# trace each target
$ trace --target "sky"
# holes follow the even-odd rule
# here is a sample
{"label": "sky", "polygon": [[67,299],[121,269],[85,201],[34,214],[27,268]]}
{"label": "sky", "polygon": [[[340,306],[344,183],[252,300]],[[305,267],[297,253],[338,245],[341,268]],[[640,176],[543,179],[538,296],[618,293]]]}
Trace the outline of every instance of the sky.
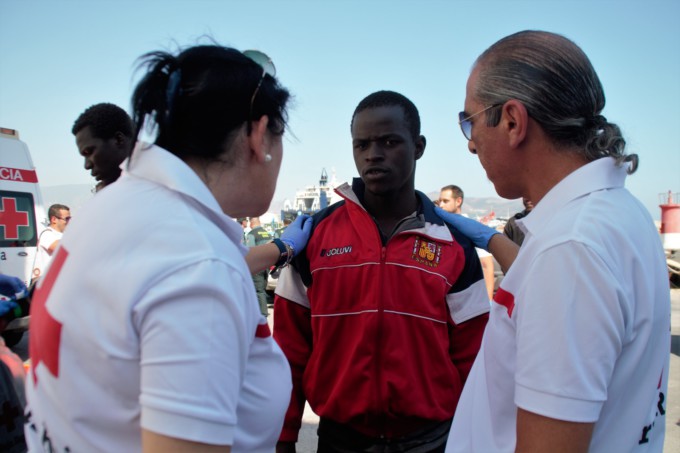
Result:
{"label": "sky", "polygon": [[0,126],[18,130],[22,140],[29,145],[41,185],[94,184],[77,151],[71,128],[78,115],[93,103],[113,102],[129,112],[130,96],[142,72],[135,72],[135,60],[147,51],[175,49],[212,40],[241,50],[258,49],[268,54],[276,66],[278,79],[295,96],[290,111],[290,131],[284,139],[284,158],[274,200],[293,199],[296,191],[318,182],[322,169],[342,183],[358,175],[353,162],[349,124],[356,105],[368,94],[383,89],[398,91],[411,99],[419,109],[423,134],[428,139],[425,153],[417,165],[416,188],[429,193],[451,183],[463,187],[467,197],[497,197],[496,192],[476,157],[467,151],[467,143],[457,124],[457,113],[463,109],[466,81],[475,58],[498,39],[523,29],[539,29],[563,34],[578,44],[587,53],[604,86],[607,102],[602,114],[622,128],[628,152],[640,155],[639,171],[627,179],[627,188],[645,204],[654,219],[660,218],[659,194],[680,190],[680,0],[533,0],[525,1],[361,0],[326,1],[110,0],[0,0]]}

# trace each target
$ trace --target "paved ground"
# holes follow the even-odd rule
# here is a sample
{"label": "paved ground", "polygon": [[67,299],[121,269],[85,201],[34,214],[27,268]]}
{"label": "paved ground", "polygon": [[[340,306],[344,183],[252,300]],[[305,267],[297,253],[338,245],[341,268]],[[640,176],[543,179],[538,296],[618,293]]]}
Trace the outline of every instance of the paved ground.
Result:
{"label": "paved ground", "polygon": [[666,409],[666,434],[664,448],[664,452],[680,452],[680,289],[673,289],[671,292],[671,332],[672,336],[669,383],[667,404]]}
{"label": "paved ground", "polygon": [[[319,418],[311,409],[307,404],[303,416],[302,425],[296,446],[297,453],[312,453],[316,452],[318,439],[316,431],[319,423]],[[268,320],[270,327],[273,332],[273,309],[270,308]]]}

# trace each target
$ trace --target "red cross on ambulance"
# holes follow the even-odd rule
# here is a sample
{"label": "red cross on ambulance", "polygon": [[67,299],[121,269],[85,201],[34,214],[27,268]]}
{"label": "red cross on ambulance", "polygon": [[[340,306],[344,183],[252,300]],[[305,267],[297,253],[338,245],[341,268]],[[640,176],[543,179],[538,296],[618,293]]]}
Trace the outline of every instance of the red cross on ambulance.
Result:
{"label": "red cross on ambulance", "polygon": [[29,227],[29,215],[27,211],[22,211],[17,209],[17,199],[10,197],[2,197],[0,200],[0,228],[4,228],[4,238],[7,240],[19,240],[19,226]]}

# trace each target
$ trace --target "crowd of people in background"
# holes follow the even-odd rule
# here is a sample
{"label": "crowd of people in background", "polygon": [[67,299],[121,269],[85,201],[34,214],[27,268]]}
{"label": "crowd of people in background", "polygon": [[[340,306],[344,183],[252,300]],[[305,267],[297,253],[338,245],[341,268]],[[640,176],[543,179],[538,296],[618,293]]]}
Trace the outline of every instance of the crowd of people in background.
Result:
{"label": "crowd of people in background", "polygon": [[[263,53],[210,44],[144,54],[138,62],[144,73],[133,92],[131,115],[109,102],[88,107],[71,128],[85,167],[97,181],[97,192],[72,221],[69,207],[57,203],[49,208],[49,226],[39,239],[31,304],[30,365],[25,392],[0,387],[4,399],[26,407],[25,440],[30,451],[170,451],[295,452],[305,402],[319,415],[318,452],[358,452],[663,451],[670,346],[670,303],[664,255],[654,224],[643,206],[623,187],[626,177],[636,171],[639,156],[627,153],[620,129],[603,116],[604,89],[586,54],[571,40],[550,32],[524,31],[502,38],[477,58],[468,77],[464,110],[458,115],[461,130],[500,197],[523,200],[525,209],[511,218],[501,233],[461,214],[464,192],[455,184],[443,187],[436,203],[415,188],[416,163],[426,154],[418,108],[403,94],[387,90],[373,92],[360,101],[349,119],[353,159],[359,176],[336,189],[342,200],[310,216],[283,219],[281,228],[265,228],[258,218],[269,208],[281,166],[290,92],[279,83],[273,61]],[[279,273],[275,299],[269,301],[265,288],[270,271]],[[0,276],[1,292],[22,291],[10,277]],[[135,140],[145,126],[154,132],[153,144]],[[15,309],[14,299],[0,299],[0,316]],[[494,261],[506,275],[499,287],[494,284]],[[266,319],[272,302],[275,318],[273,334]]]}

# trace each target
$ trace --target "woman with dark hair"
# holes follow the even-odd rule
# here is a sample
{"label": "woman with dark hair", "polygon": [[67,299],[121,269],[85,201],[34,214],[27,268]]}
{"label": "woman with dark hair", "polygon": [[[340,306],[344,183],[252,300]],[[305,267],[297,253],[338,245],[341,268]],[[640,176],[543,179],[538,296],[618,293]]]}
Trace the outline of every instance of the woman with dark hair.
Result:
{"label": "woman with dark hair", "polygon": [[153,51],[140,59],[146,72],[132,96],[133,118],[138,134],[145,125],[156,134],[155,144],[137,143],[118,181],[94,198],[71,224],[47,274],[40,282],[33,299],[30,347],[32,373],[28,380],[29,419],[26,430],[31,451],[273,451],[291,395],[290,371],[286,360],[271,336],[265,317],[260,313],[250,273],[274,263],[284,266],[305,245],[308,222],[302,219],[281,238],[248,252],[241,244],[242,230],[233,218],[261,215],[267,210],[273,195],[282,157],[282,135],[286,126],[286,104],[290,94],[276,81],[273,64],[265,54],[205,44],[181,51],[178,55]]}

